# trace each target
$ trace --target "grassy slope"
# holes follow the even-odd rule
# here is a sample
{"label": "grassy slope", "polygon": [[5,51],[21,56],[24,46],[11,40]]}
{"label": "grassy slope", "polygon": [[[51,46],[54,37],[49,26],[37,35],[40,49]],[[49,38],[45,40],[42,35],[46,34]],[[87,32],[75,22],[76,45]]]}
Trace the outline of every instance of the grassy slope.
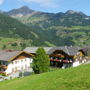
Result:
{"label": "grassy slope", "polygon": [[84,65],[74,68],[67,69],[63,70],[59,70],[51,72],[38,75],[29,76],[24,78],[17,79],[8,81],[0,82],[0,90],[7,90],[5,89],[10,90],[90,90],[90,64],[86,65]]}
{"label": "grassy slope", "polygon": [[19,42],[22,40],[20,39],[10,38],[6,38],[0,37],[0,43],[1,41],[0,45],[0,49],[2,49],[4,45],[6,45],[6,49],[11,49],[15,50],[13,49],[17,50],[21,50],[21,47],[17,45],[18,46],[10,46],[12,45],[8,43],[12,43]]}
{"label": "grassy slope", "polygon": [[20,41],[20,43],[25,42],[26,45],[28,41],[28,44],[30,44],[29,40],[23,40],[20,38],[15,39],[17,38],[8,38],[0,37],[0,43],[1,41],[0,46],[0,50],[3,49],[4,44],[6,47],[5,49],[18,50],[22,50],[22,48],[20,44],[16,46],[12,46],[13,43],[17,43],[17,45]]}

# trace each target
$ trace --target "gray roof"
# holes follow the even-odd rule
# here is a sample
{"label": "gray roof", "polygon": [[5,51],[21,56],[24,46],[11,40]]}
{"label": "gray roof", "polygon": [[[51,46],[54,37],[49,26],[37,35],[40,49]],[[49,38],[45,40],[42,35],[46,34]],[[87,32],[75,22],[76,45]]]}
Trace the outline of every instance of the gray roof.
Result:
{"label": "gray roof", "polygon": [[90,51],[90,47],[85,47],[80,50],[86,51]]}
{"label": "gray roof", "polygon": [[62,47],[55,47],[51,49],[48,53],[49,54],[53,54],[51,53],[57,50],[61,50],[65,52],[67,54],[72,56],[76,54],[79,50],[81,48],[77,47],[69,47],[66,46]]}
{"label": "gray roof", "polygon": [[80,49],[80,47],[67,47],[68,51],[69,51],[69,55],[75,55]]}
{"label": "gray roof", "polygon": [[[61,50],[65,52],[67,54],[72,56],[76,54],[80,49],[79,47],[72,47],[68,46],[70,47],[64,46],[62,47],[44,47],[44,48],[46,52],[46,53],[50,55],[51,54],[55,51],[57,50]],[[36,50],[40,47],[28,47],[23,50],[30,53],[36,53]]]}
{"label": "gray roof", "polygon": [[49,55],[53,53],[53,52],[57,50],[61,50],[68,54],[68,50],[64,47],[52,47],[49,51],[48,53]]}
{"label": "gray roof", "polygon": [[23,50],[29,53],[36,53],[36,50],[39,48],[37,47],[28,47]]}
{"label": "gray roof", "polygon": [[[39,47],[28,47],[23,50],[29,53],[36,53],[36,52]],[[48,51],[53,47],[44,47],[44,49],[46,52],[47,54],[48,52]]]}
{"label": "gray roof", "polygon": [[88,50],[89,51],[90,51],[90,47],[85,47],[81,49],[79,50],[82,50],[86,55]]}
{"label": "gray roof", "polygon": [[4,61],[8,61],[9,60],[20,53],[22,51],[13,51],[1,50],[0,53],[0,60]]}

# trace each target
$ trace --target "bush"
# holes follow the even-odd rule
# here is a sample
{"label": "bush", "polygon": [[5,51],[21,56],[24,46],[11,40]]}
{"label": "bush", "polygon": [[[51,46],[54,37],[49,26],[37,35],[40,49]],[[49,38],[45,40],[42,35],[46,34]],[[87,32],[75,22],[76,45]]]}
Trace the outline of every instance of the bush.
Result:
{"label": "bush", "polygon": [[17,45],[16,41],[15,43],[12,43],[12,46],[17,46]]}
{"label": "bush", "polygon": [[6,44],[5,46],[4,44],[2,48],[3,50],[7,48]]}

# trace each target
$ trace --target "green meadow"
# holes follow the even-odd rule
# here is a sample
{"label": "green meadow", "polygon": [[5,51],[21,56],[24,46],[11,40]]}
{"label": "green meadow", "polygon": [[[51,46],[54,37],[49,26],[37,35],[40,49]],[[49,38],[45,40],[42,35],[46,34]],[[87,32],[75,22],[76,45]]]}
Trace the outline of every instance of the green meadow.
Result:
{"label": "green meadow", "polygon": [[12,79],[14,80],[9,80],[1,82],[0,83],[0,90],[90,90],[90,64],[86,64],[88,65],[83,65],[73,68],[63,69],[65,70],[60,69],[60,70],[58,69],[54,71],[41,74],[33,75],[22,78]]}
{"label": "green meadow", "polygon": [[0,37],[0,49],[3,50],[1,49],[10,50],[22,50],[26,48],[26,46],[29,46],[27,45],[31,46],[31,41],[29,40],[24,40],[21,38],[6,38]]}

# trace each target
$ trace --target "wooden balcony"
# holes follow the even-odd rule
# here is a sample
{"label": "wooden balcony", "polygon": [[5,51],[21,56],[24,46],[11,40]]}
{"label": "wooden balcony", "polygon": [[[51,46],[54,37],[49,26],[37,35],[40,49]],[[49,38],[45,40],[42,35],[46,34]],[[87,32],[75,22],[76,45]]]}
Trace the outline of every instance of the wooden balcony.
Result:
{"label": "wooden balcony", "polygon": [[7,69],[7,66],[5,65],[0,65],[0,68]]}
{"label": "wooden balcony", "polygon": [[58,59],[50,59],[50,61],[53,61],[66,63],[72,63],[74,61],[70,60],[66,60],[62,59],[64,60]]}
{"label": "wooden balcony", "polygon": [[2,71],[0,71],[0,74],[5,73]]}
{"label": "wooden balcony", "polygon": [[67,63],[69,63],[69,60],[62,60],[62,62]]}
{"label": "wooden balcony", "polygon": [[62,60],[60,59],[50,59],[50,61],[62,62]]}

